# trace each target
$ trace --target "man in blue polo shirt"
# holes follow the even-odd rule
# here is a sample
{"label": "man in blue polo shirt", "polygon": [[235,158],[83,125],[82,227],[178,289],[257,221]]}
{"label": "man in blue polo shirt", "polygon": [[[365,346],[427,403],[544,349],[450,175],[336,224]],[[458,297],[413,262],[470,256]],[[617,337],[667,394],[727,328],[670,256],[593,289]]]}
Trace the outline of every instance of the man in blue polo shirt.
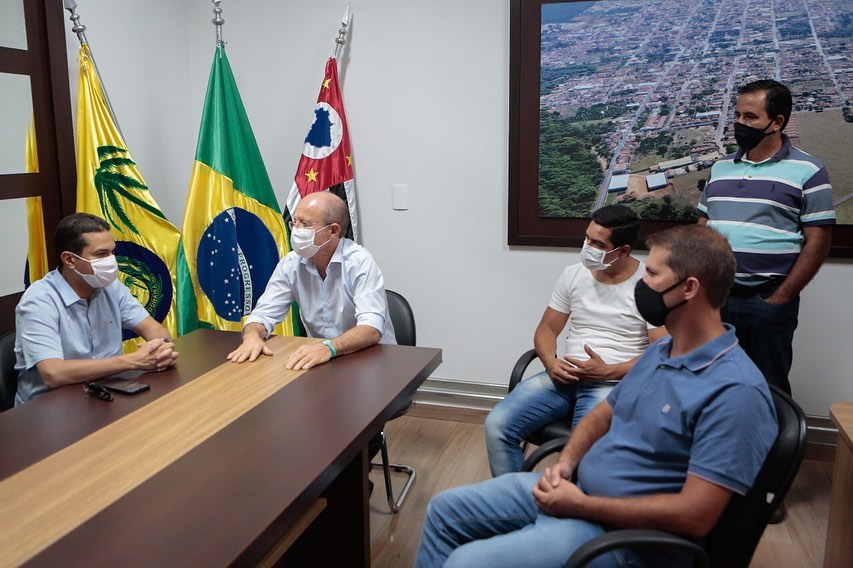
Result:
{"label": "man in blue polo shirt", "polygon": [[[16,308],[16,369],[19,375],[15,404],[19,405],[56,387],[93,380],[132,370],[161,371],[173,365],[178,357],[167,330],[148,313],[123,283],[117,280],[118,268],[115,255],[116,244],[106,221],[91,214],[77,213],[63,218],[57,226],[54,241],[60,266],[27,288]],[[122,329],[130,329],[148,341],[133,352],[122,355]]]}
{"label": "man in blue polo shirt", "polygon": [[[635,297],[639,313],[654,326],[665,325],[671,335],[651,345],[615,389],[578,424],[555,465],[539,473],[512,473],[473,485],[446,491],[431,499],[415,566],[560,567],[580,545],[611,528],[657,528],[696,538],[704,537],[716,524],[733,493],[747,493],[779,432],[768,386],[756,367],[739,347],[732,327],[721,322],[719,309],[725,301],[734,276],[735,261],[727,241],[717,231],[692,224],[656,233],[647,240],[650,250],[643,279],[636,284]],[[600,559],[596,566],[624,566],[627,561],[639,566],[678,565],[682,559],[651,552],[617,550]],[[576,470],[578,484],[569,481]]]}

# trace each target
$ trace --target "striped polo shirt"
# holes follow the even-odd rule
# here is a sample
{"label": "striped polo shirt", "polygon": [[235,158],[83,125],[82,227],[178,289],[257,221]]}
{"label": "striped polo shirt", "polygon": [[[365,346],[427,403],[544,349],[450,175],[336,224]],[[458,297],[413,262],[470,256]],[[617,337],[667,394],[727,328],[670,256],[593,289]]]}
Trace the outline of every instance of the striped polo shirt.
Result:
{"label": "striped polo shirt", "polygon": [[804,227],[835,224],[836,216],[832,202],[832,191],[827,170],[819,160],[792,145],[784,133],[782,147],[775,155],[761,162],[749,161],[742,150],[721,159],[712,167],[709,179],[698,205],[698,214],[708,219],[708,224],[727,238],[734,252],[737,262],[736,285],[757,286],[787,276],[801,251]]}

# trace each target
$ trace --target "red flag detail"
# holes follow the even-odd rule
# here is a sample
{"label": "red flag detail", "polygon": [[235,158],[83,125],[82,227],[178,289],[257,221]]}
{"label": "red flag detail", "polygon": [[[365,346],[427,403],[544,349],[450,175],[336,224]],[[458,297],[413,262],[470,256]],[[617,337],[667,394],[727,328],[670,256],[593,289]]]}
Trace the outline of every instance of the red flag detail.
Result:
{"label": "red flag detail", "polygon": [[295,182],[302,198],[311,193],[324,190],[353,178],[352,163],[348,130],[338,79],[337,64],[335,58],[329,58],[325,67],[325,76],[321,86],[314,112],[314,120],[307,135],[295,177]]}

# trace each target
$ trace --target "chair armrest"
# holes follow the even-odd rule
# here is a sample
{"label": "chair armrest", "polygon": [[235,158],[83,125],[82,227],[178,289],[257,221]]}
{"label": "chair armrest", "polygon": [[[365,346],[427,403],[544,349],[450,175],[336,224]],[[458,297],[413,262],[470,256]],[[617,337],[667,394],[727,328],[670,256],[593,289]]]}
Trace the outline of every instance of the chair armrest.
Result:
{"label": "chair armrest", "polygon": [[549,455],[555,453],[559,453],[565,445],[568,440],[568,437],[560,437],[548,441],[539,447],[526,458],[522,466],[522,471],[530,472],[537,466],[540,461]]}
{"label": "chair armrest", "polygon": [[536,359],[538,355],[534,349],[530,349],[523,354],[521,356],[517,361],[511,373],[509,383],[508,392],[511,392],[522,379],[525,371],[532,361]]}
{"label": "chair armrest", "polygon": [[706,551],[699,545],[682,537],[663,531],[644,529],[625,529],[607,532],[589,541],[577,549],[564,566],[564,568],[578,568],[586,565],[595,558],[610,551],[621,548],[663,548],[687,554],[693,558],[695,567],[702,568],[709,568],[709,559]]}

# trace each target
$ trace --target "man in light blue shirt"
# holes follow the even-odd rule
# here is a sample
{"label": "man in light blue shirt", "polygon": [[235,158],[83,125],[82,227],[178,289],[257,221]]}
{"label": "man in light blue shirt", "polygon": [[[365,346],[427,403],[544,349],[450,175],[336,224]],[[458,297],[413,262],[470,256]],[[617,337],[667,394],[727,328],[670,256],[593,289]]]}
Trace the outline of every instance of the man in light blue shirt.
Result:
{"label": "man in light blue shirt", "polygon": [[[78,212],[60,221],[54,238],[56,251],[59,255],[59,267],[27,288],[16,309],[16,369],[19,375],[15,404],[20,405],[52,388],[97,379],[131,370],[160,371],[172,366],[178,357],[167,330],[148,313],[117,278],[118,268],[114,254],[116,245],[108,224],[102,218]],[[122,355],[122,329],[130,329],[148,341],[132,353]]]}
{"label": "man in light blue shirt", "polygon": [[358,351],[377,343],[397,344],[388,310],[382,274],[370,253],[358,244],[341,236],[346,232],[348,217],[346,204],[337,196],[328,192],[318,192],[309,195],[300,202],[291,225],[291,241],[293,250],[278,263],[263,294],[243,326],[243,343],[226,357],[233,362],[255,361],[261,354],[272,355],[264,342],[275,326],[285,318],[293,301],[298,302],[301,318],[309,337],[325,338],[323,343],[301,346],[285,361],[288,369],[307,369],[326,362],[334,357]]}

